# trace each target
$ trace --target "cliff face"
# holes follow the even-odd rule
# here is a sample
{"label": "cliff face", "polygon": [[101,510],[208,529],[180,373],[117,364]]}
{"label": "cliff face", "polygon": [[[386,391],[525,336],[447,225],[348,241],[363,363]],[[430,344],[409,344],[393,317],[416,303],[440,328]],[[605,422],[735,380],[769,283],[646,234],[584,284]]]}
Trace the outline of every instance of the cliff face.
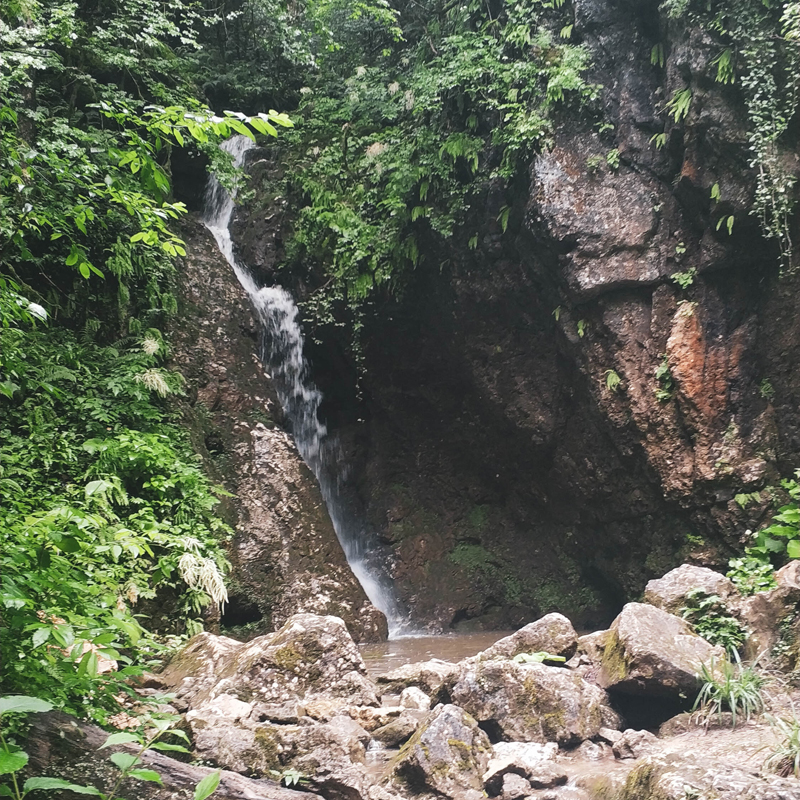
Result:
{"label": "cliff face", "polygon": [[314,478],[301,459],[291,438],[282,428],[283,415],[272,383],[258,359],[260,332],[248,299],[211,237],[199,222],[189,221],[184,230],[188,254],[181,267],[178,290],[182,321],[172,333],[173,364],[187,379],[188,402],[183,410],[195,443],[211,473],[233,496],[224,502],[227,516],[236,533],[230,548],[232,571],[229,582],[230,601],[222,618],[223,625],[239,627],[242,634],[253,635],[277,628],[295,613],[310,611],[343,617],[356,641],[371,641],[386,638],[386,620],[370,603],[348,567]]}
{"label": "cliff face", "polygon": [[[362,401],[349,388],[353,371],[334,340],[311,352],[317,380],[326,394],[329,419],[347,455],[349,495],[394,553],[393,575],[417,619],[435,626],[503,627],[558,608],[585,625],[600,623],[626,598],[637,597],[646,581],[687,557],[713,566],[723,563],[766,512],[756,501],[743,510],[732,498],[763,487],[793,470],[800,440],[797,279],[777,275],[777,251],[760,236],[757,220],[749,214],[754,190],[743,105],[735,87],[716,85],[705,69],[716,53],[702,31],[666,22],[653,3],[576,2],[575,33],[593,50],[596,82],[603,84],[605,130],[577,118],[559,128],[553,149],[539,155],[516,186],[490,185],[475,221],[481,235],[475,252],[456,238],[431,254],[403,298],[384,308],[367,326]],[[279,249],[276,217],[265,220],[245,214],[237,233],[246,262],[270,272]],[[692,113],[678,124],[660,110],[665,99],[688,84],[693,90]],[[650,51],[664,42],[665,66],[651,65]],[[505,234],[496,220],[509,202],[512,208]],[[270,191],[269,169],[255,174],[263,192]],[[669,276],[688,273],[685,289]],[[663,132],[661,150],[650,141]],[[720,200],[710,198],[717,183]]]}

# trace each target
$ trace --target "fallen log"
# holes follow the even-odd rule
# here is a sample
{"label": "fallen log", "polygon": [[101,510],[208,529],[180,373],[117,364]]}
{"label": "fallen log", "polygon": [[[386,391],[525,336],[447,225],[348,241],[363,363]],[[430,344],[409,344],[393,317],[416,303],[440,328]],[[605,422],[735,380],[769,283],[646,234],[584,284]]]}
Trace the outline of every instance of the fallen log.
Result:
{"label": "fallen log", "polygon": [[[25,775],[55,777],[80,785],[91,785],[103,792],[110,792],[119,774],[117,769],[108,759],[111,753],[120,751],[137,754],[140,748],[135,745],[122,745],[101,750],[97,749],[107,740],[108,733],[98,727],[78,720],[60,712],[33,715],[30,719],[32,723],[24,748],[31,757]],[[195,786],[215,769],[182,762],[154,751],[148,751],[142,757],[142,766],[159,772],[164,785],[131,778],[125,779],[117,795],[126,800],[192,800]],[[289,790],[270,780],[248,778],[237,773],[222,770],[220,784],[210,800],[308,800],[312,796],[307,792]],[[86,800],[86,796],[63,792],[62,797],[71,796]]]}

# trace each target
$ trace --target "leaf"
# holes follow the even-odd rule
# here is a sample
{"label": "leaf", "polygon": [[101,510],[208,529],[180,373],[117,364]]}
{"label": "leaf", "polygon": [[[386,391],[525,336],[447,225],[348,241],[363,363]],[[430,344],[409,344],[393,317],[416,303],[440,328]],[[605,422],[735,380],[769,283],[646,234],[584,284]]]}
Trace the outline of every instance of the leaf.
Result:
{"label": "leaf", "polygon": [[51,703],[41,699],[27,696],[12,695],[10,696],[0,697],[0,714],[9,713],[40,713],[50,711],[53,707]]}
{"label": "leaf", "polygon": [[87,262],[82,262],[79,266],[80,273],[84,279],[88,279],[91,273]]}
{"label": "leaf", "polygon": [[117,766],[121,771],[126,771],[133,767],[135,764],[139,763],[139,758],[131,754],[123,752],[116,752],[110,756],[109,760]]}
{"label": "leaf", "polygon": [[18,771],[25,767],[29,759],[28,755],[22,751],[11,752],[7,750],[0,750],[0,775],[13,773]]}
{"label": "leaf", "polygon": [[137,779],[162,784],[162,780],[159,773],[150,769],[135,769],[129,771],[128,775]]}
{"label": "leaf", "polygon": [[219,785],[221,776],[219,771],[217,771],[208,775],[199,782],[195,790],[194,796],[194,800],[205,800],[216,790]]}
{"label": "leaf", "polygon": [[787,543],[786,551],[789,558],[794,559],[800,559],[800,540],[792,540]]}
{"label": "leaf", "polygon": [[162,751],[173,751],[177,752],[190,753],[191,751],[182,745],[178,745],[161,742],[155,742],[150,745],[150,749]]}
{"label": "leaf", "polygon": [[29,778],[25,783],[23,789],[24,794],[36,790],[65,790],[81,794],[101,796],[101,792],[97,788],[90,786],[77,785],[61,779],[44,777]]}
{"label": "leaf", "polygon": [[34,648],[40,647],[43,644],[50,638],[51,630],[52,629],[45,627],[35,630],[32,639]]}

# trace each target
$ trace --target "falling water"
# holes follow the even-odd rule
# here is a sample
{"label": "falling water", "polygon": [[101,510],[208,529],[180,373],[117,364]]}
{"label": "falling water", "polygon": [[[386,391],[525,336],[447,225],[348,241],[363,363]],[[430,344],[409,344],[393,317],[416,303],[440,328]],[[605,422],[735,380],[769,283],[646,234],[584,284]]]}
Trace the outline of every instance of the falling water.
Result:
{"label": "falling water", "polygon": [[[373,563],[369,563],[368,535],[359,524],[350,519],[341,495],[336,447],[331,441],[318,413],[322,395],[310,378],[308,365],[303,353],[304,338],[300,327],[298,309],[289,293],[281,287],[259,287],[248,270],[235,257],[229,227],[234,208],[234,197],[212,176],[209,180],[205,197],[204,224],[213,235],[220,250],[232,267],[239,281],[249,296],[265,331],[268,347],[261,357],[269,364],[281,404],[292,425],[293,435],[301,456],[317,478],[330,516],[350,567],[372,603],[386,615],[391,637],[402,633],[408,624],[401,605],[396,597],[390,577]],[[242,165],[246,152],[254,146],[250,139],[236,135],[221,146],[232,155],[236,166]]]}

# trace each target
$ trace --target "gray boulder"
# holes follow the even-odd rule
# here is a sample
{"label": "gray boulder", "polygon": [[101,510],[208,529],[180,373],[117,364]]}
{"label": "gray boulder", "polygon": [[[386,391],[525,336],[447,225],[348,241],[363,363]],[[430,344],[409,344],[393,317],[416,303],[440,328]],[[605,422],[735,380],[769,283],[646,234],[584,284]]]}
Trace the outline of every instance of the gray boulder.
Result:
{"label": "gray boulder", "polygon": [[521,653],[529,653],[543,651],[570,659],[577,649],[578,637],[570,621],[561,614],[551,613],[525,626],[509,636],[503,638],[487,649],[478,654],[475,658],[479,660],[510,659]]}
{"label": "gray boulder", "polygon": [[514,742],[499,742],[493,746],[491,757],[483,777],[486,790],[491,796],[504,792],[504,778],[511,774],[521,776],[527,781],[529,793],[531,787],[546,788],[566,783],[567,775],[554,761],[559,747],[553,742],[547,744]]}
{"label": "gray boulder", "polygon": [[688,596],[692,591],[700,590],[708,595],[718,595],[723,602],[740,596],[734,584],[725,576],[708,568],[684,564],[667,573],[662,578],[648,581],[642,601],[671,613],[677,613],[686,602]]}
{"label": "gray boulder", "polygon": [[688,797],[722,800],[800,800],[800,783],[795,779],[771,776],[759,777],[748,771],[723,763],[714,763],[695,757],[674,754],[647,756],[637,762],[615,800],[641,800],[646,797],[661,800],[684,800]]}
{"label": "gray boulder", "polygon": [[698,672],[701,664],[714,658],[718,661],[725,657],[722,649],[711,645],[693,632],[685,621],[651,605],[632,603],[625,606],[606,634],[598,678],[600,685],[611,691],[630,694],[647,694],[664,697],[676,697],[682,694],[690,696],[699,689]]}
{"label": "gray boulder", "polygon": [[568,670],[536,663],[520,664],[510,661],[465,661],[449,692],[452,702],[460,706],[504,741],[574,744],[595,736],[602,727],[618,727],[619,719],[610,706],[605,692]]}
{"label": "gray boulder", "polygon": [[471,716],[462,709],[453,705],[439,705],[402,750],[393,768],[393,777],[414,792],[422,792],[432,790],[455,800],[466,800],[471,797],[479,798],[483,796],[483,777],[491,751],[491,745],[486,735]]}
{"label": "gray boulder", "polygon": [[293,698],[309,702],[317,698],[332,699],[357,705],[374,706],[379,705],[373,682],[367,677],[364,662],[343,621],[337,617],[297,614],[290,618],[282,628],[275,632],[244,643],[206,633],[196,636],[182,649],[159,677],[165,686],[174,690],[182,704],[193,710],[223,695],[229,695],[246,703],[257,701],[261,706],[263,715],[268,716],[268,706],[276,706],[281,712]]}
{"label": "gray boulder", "polygon": [[613,744],[612,748],[615,757],[619,759],[634,759],[653,754],[660,749],[659,740],[655,735],[645,730],[626,729],[622,734]]}

